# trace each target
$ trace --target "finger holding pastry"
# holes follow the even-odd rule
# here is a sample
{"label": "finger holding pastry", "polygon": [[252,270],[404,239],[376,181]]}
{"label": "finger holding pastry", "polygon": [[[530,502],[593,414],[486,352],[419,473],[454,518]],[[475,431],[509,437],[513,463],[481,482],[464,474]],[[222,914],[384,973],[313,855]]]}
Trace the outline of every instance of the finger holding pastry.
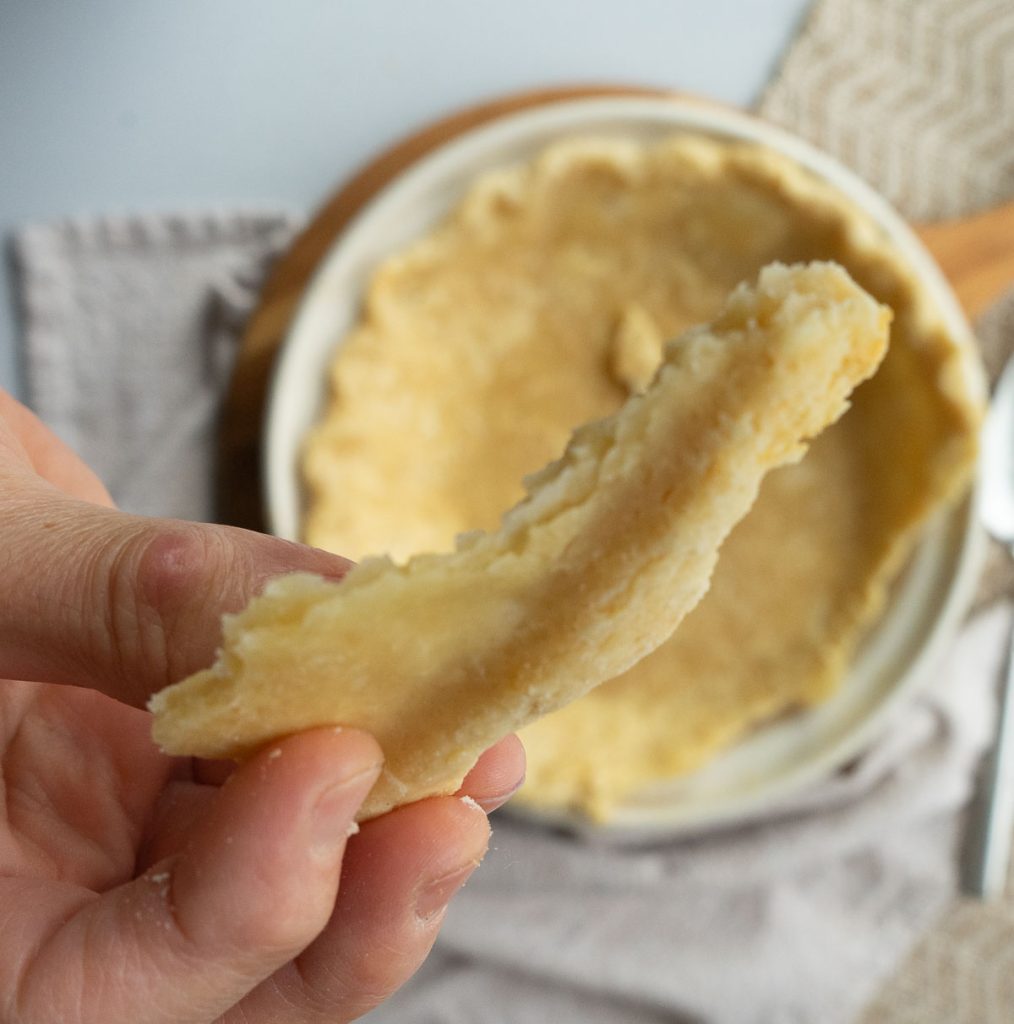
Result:
{"label": "finger holding pastry", "polygon": [[341,579],[350,563],[334,555],[225,527],[127,515],[115,509],[99,479],[26,408],[0,391],[0,550],[17,554],[3,561],[4,597],[0,601],[0,673],[22,678],[0,679],[0,750],[5,798],[0,813],[0,912],[6,927],[0,941],[0,1016],[34,1024],[98,1024],[243,1022],[352,1019],[401,985],[429,951],[448,903],[484,855],[489,830],[484,809],[494,809],[516,789],[524,770],[520,744],[511,736],[482,756],[459,795],[411,805],[358,831],[354,817],[381,770],[383,755],[371,735],[331,726],[281,738],[241,765],[163,756],[150,741],[150,715],[136,707],[170,675],[192,670],[213,657],[223,613],[243,606],[275,575],[300,569]]}

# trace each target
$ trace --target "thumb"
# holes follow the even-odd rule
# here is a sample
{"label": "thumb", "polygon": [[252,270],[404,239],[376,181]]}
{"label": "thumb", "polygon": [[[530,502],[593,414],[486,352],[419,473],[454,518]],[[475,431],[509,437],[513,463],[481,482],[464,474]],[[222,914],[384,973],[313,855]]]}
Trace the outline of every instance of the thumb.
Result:
{"label": "thumb", "polygon": [[[84,904],[21,965],[17,985],[22,1020],[74,1021],[80,1024],[189,1024],[216,1019],[302,950],[324,929],[334,908],[344,848],[357,810],[379,773],[381,753],[371,736],[350,730],[318,729],[292,737],[246,762],[219,791],[208,817],[196,826],[184,851],[161,862],[133,882]],[[32,908],[38,917],[38,896]]]}
{"label": "thumb", "polygon": [[4,584],[0,597],[0,677],[88,686],[141,708],[150,694],[210,663],[221,640],[221,614],[241,609],[271,576],[302,570],[340,579],[351,565],[347,560],[320,551],[248,531],[226,527],[133,516],[68,497],[45,484],[4,494],[0,511],[0,570]]}

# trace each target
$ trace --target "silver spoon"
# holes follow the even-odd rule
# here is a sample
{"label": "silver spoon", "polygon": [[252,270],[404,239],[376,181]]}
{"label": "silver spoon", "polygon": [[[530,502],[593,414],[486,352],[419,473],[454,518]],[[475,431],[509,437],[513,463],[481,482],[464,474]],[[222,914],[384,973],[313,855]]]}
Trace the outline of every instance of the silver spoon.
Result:
{"label": "silver spoon", "polygon": [[[1005,888],[1014,831],[1014,664],[1014,635],[1012,631],[999,696],[999,707],[993,750],[984,765],[979,795],[978,818],[972,821],[965,883],[969,893],[985,900],[995,900],[1002,896]],[[984,429],[982,449],[981,516],[986,529],[1014,555],[1014,357],[1006,365],[998,383]]]}

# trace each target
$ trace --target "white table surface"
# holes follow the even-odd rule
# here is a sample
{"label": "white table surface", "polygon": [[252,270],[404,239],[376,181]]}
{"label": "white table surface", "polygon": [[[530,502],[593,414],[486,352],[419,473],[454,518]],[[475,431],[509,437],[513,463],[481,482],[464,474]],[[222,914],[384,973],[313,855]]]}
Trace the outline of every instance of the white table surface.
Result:
{"label": "white table surface", "polygon": [[[745,106],[757,98],[810,0],[379,0],[89,0],[0,0],[0,231],[5,237],[19,225],[73,215],[264,205],[310,212],[334,185],[379,148],[428,119],[486,96],[544,84],[589,81],[626,81],[684,89]],[[10,287],[0,290],[0,385],[21,394]]]}

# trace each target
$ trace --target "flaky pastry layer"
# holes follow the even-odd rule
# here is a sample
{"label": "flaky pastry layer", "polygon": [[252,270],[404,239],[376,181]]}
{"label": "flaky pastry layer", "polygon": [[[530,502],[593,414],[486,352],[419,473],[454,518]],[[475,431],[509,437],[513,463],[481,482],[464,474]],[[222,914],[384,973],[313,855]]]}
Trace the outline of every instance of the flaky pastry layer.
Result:
{"label": "flaky pastry layer", "polygon": [[242,612],[225,620],[223,649],[216,665],[154,696],[154,739],[169,753],[217,757],[241,757],[279,736],[328,722],[363,728],[376,736],[385,754],[385,770],[360,812],[363,819],[427,795],[453,792],[481,752],[506,734],[617,676],[662,643],[705,592],[723,539],[751,506],[765,472],[802,455],[804,443],[843,413],[850,390],[874,371],[886,348],[890,315],[834,264],[765,268],[755,288],[739,286],[711,326],[694,328],[667,347],[662,365],[645,394],[630,398],[615,416],[577,429],[562,458],[527,480],[528,496],[505,516],[499,531],[463,536],[452,553],[416,556],[401,566],[384,557],[366,561],[339,584],[300,574],[276,580]]}

